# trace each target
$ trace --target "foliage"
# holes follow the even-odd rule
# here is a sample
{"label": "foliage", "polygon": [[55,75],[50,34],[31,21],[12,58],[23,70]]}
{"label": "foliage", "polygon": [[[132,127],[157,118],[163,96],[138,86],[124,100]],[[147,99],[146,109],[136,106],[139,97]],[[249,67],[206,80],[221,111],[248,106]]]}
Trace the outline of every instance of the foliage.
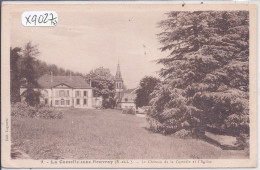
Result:
{"label": "foliage", "polygon": [[83,75],[77,72],[76,73],[70,70],[66,70],[62,68],[60,68],[53,64],[48,64],[36,59],[39,54],[38,47],[29,42],[22,48],[20,47],[10,48],[10,55],[11,85],[10,83],[11,89],[10,91],[11,95],[11,103],[21,102],[20,93],[20,89],[21,85],[27,88],[27,90],[24,94],[27,102],[32,105],[36,105],[39,104],[39,98],[38,100],[39,95],[37,91],[32,91],[32,89],[38,87],[37,79],[45,74],[50,74],[51,71],[55,75],[67,75],[65,76],[74,75]]}
{"label": "foliage", "polygon": [[61,68],[54,64],[48,64],[42,61],[38,60],[35,63],[35,64],[38,69],[37,68],[37,73],[41,76],[45,75],[43,74],[48,74],[52,73],[55,76],[83,76],[83,74],[81,73],[72,71],[72,70]]}
{"label": "foliage", "polygon": [[150,126],[149,129],[154,132],[159,133],[159,132],[164,133],[164,127],[163,126],[157,119],[153,118],[152,118],[148,116],[147,118],[146,118]]}
{"label": "foliage", "polygon": [[189,129],[193,135],[204,135],[205,130],[209,127],[213,128],[217,131],[237,136],[241,133],[249,133],[249,112],[248,105],[249,97],[248,93],[249,89],[249,65],[248,61],[249,57],[249,13],[246,11],[197,11],[193,12],[172,12],[168,13],[168,19],[160,22],[159,25],[162,31],[159,35],[159,40],[162,45],[161,51],[169,52],[169,56],[158,59],[158,63],[164,65],[160,72],[160,76],[164,77],[164,82],[157,87],[153,93],[151,103],[154,109],[154,113],[149,114],[150,117],[157,120],[162,125],[163,129],[166,133],[173,133],[181,129]]}
{"label": "foliage", "polygon": [[190,137],[191,137],[191,132],[190,131],[185,129],[181,129],[181,130],[176,132],[175,134],[174,132],[174,136],[184,139],[186,139]]}
{"label": "foliage", "polygon": [[36,117],[48,119],[61,119],[63,116],[62,112],[59,111],[54,109],[55,108],[44,106],[38,107],[34,107],[29,105],[25,103],[22,103],[18,102],[13,105],[12,104],[11,111],[11,116],[18,117],[25,117],[36,118]]}
{"label": "foliage", "polygon": [[91,86],[93,87],[93,96],[96,97],[102,96],[103,100],[103,104],[102,102],[104,108],[113,108],[114,106],[115,105],[113,100],[115,95],[115,86],[114,77],[111,75],[110,70],[102,67],[97,68],[97,69],[90,71],[90,73],[86,75],[86,80],[89,82],[91,82]]}
{"label": "foliage", "polygon": [[35,67],[36,58],[39,54],[38,48],[36,45],[32,45],[31,42],[28,42],[22,51],[22,56],[23,56],[21,64],[21,72],[20,72],[23,82],[22,80],[22,85],[27,89],[23,92],[22,96],[25,97],[25,101],[31,106],[36,106],[38,103],[39,105],[40,98],[39,100],[40,94],[39,92],[34,90],[34,89],[39,87],[38,82],[39,74],[38,76],[36,65]]}
{"label": "foliage", "polygon": [[244,149],[249,157],[249,135],[247,134],[240,134],[237,138],[236,146],[237,144],[239,148],[240,147],[244,148]]}
{"label": "foliage", "polygon": [[34,117],[36,114],[36,107],[29,106],[28,104],[24,103],[16,102],[18,103],[16,103],[11,106],[11,116],[15,116],[15,117],[19,116],[24,117]]}
{"label": "foliage", "polygon": [[35,90],[32,88],[26,88],[28,89],[21,94],[25,99],[25,102],[29,104],[31,106],[36,106],[40,104],[40,99],[41,95],[40,91]]}
{"label": "foliage", "polygon": [[10,92],[11,102],[13,103],[20,102],[20,90],[21,78],[20,71],[21,67],[20,61],[21,63],[21,48],[15,47],[17,48],[10,48],[10,78]]}
{"label": "foliage", "polygon": [[146,76],[141,80],[139,84],[139,88],[136,91],[136,95],[135,101],[136,107],[148,106],[151,98],[150,99],[150,95],[153,91],[155,87],[160,81],[159,79],[154,77],[148,76]]}
{"label": "foliage", "polygon": [[115,100],[111,97],[104,99],[102,103],[102,107],[105,109],[110,108],[114,108],[115,106]]}
{"label": "foliage", "polygon": [[122,113],[125,114],[130,114],[135,115],[136,114],[136,110],[133,108],[126,108],[128,109],[123,109]]}

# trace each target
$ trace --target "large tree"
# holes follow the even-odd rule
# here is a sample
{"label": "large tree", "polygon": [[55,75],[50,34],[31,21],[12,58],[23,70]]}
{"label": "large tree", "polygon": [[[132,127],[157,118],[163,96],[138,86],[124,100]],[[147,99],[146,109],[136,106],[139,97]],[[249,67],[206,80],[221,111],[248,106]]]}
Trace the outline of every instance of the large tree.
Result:
{"label": "large tree", "polygon": [[172,12],[168,13],[168,19],[160,22],[159,27],[163,30],[159,35],[159,40],[162,45],[161,51],[167,51],[169,55],[158,60],[158,64],[163,64],[160,74],[165,80],[163,84],[153,94],[154,97],[152,103],[156,111],[150,116],[157,121],[165,133],[172,133],[180,129],[189,129],[194,134],[203,135],[206,130],[212,130],[216,132],[227,133],[234,135],[238,135],[241,133],[249,134],[249,93],[249,40],[249,11],[196,11],[194,12]]}
{"label": "large tree", "polygon": [[10,86],[11,102],[13,103],[20,102],[20,94],[21,76],[21,51],[22,49],[17,47],[15,48],[10,48]]}
{"label": "large tree", "polygon": [[38,80],[39,76],[36,65],[36,58],[39,54],[38,48],[37,45],[32,45],[31,41],[30,43],[29,41],[24,47],[22,53],[23,59],[22,57],[21,72],[21,77],[23,80],[23,85],[26,89],[23,93],[22,95],[25,97],[25,101],[30,105],[32,106],[36,106],[40,101],[39,96],[40,98],[40,92],[36,91],[35,92],[35,88],[39,88]]}
{"label": "large tree", "polygon": [[106,68],[100,67],[91,71],[90,72],[90,73],[86,75],[86,80],[90,83],[93,88],[94,94],[95,97],[99,97],[102,96],[103,100],[103,107],[108,108],[113,108],[115,104],[114,100],[115,92],[115,85],[114,78],[110,72],[110,70]]}
{"label": "large tree", "polygon": [[157,78],[149,76],[147,76],[140,80],[138,89],[136,91],[136,96],[135,101],[136,107],[148,106],[151,98],[151,96],[150,96],[154,89],[157,84],[160,83],[160,80]]}

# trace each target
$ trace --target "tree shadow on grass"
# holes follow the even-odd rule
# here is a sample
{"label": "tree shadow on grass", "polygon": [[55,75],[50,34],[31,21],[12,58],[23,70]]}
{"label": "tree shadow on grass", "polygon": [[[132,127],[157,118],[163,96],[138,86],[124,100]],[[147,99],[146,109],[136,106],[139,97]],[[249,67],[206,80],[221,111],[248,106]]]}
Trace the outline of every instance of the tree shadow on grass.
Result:
{"label": "tree shadow on grass", "polygon": [[244,146],[240,145],[236,146],[226,145],[221,144],[217,141],[213,139],[208,137],[206,135],[202,136],[201,136],[197,138],[211,144],[220,148],[223,150],[244,150],[245,148]]}
{"label": "tree shadow on grass", "polygon": [[[204,135],[203,136],[197,137],[191,137],[194,139],[198,139],[206,142],[222,149],[223,150],[244,150],[245,148],[244,146],[240,145],[235,146],[227,145],[222,144],[216,140],[213,139],[208,137],[209,136]],[[157,132],[153,131],[151,128],[145,127],[141,127],[146,130],[151,134],[161,134],[165,136],[171,136],[169,135],[164,134]]]}

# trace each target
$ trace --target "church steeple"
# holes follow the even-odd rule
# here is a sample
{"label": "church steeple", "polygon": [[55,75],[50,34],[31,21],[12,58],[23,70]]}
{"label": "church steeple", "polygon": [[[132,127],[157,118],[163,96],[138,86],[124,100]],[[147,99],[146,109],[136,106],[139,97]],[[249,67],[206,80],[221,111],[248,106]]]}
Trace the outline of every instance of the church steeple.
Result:
{"label": "church steeple", "polygon": [[116,93],[115,97],[117,98],[117,102],[119,102],[121,100],[123,88],[124,87],[123,82],[123,80],[120,68],[119,62],[118,61],[117,72],[116,70],[115,81],[115,85]]}
{"label": "church steeple", "polygon": [[122,77],[120,69],[120,66],[118,62],[118,64],[115,78],[117,80],[123,80]]}

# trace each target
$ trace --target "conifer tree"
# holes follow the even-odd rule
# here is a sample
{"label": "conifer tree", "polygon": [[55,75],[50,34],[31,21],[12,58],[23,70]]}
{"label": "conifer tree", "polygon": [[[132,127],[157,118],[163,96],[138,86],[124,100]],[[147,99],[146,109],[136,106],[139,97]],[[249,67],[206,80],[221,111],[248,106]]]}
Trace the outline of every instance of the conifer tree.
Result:
{"label": "conifer tree", "polygon": [[39,88],[38,80],[39,76],[36,66],[36,57],[37,57],[39,53],[38,49],[36,45],[32,45],[31,42],[28,42],[25,46],[22,52],[23,60],[22,58],[21,73],[21,77],[22,77],[24,81],[24,85],[26,88],[22,95],[25,97],[25,101],[30,105],[32,106],[36,106],[40,101],[40,92],[35,90],[37,88]]}
{"label": "conifer tree", "polygon": [[20,94],[21,76],[21,64],[20,66],[21,60],[21,48],[17,47],[15,48],[10,48],[10,83],[10,92],[11,102],[13,103],[20,102]]}
{"label": "conifer tree", "polygon": [[163,57],[158,60],[158,63],[164,65],[159,74],[165,79],[164,84],[152,93],[154,97],[151,102],[155,109],[154,113],[151,115],[160,125],[164,132],[169,133],[173,133],[180,129],[188,129],[194,134],[199,135],[203,135],[206,130],[212,130],[216,132],[230,134],[238,136],[241,133],[249,134],[249,93],[249,13],[246,11],[196,11],[192,12],[172,12],[168,13],[168,19],[160,22],[159,27],[163,30],[158,36],[162,46],[161,50],[169,53],[168,57]]}

